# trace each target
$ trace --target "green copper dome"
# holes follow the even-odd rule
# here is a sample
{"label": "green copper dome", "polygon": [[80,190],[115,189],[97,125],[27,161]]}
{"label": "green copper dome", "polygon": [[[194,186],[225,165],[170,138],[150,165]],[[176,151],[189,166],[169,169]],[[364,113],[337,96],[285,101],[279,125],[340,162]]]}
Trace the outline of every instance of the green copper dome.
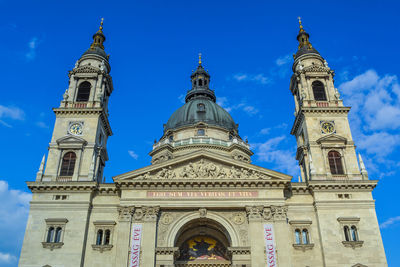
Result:
{"label": "green copper dome", "polygon": [[230,131],[237,131],[237,127],[234,121],[228,112],[220,106],[211,100],[206,98],[198,98],[189,101],[183,106],[174,112],[168,121],[164,129],[164,131],[180,128],[180,127],[194,125],[199,122],[203,122],[210,125],[217,126],[224,128]]}
{"label": "green copper dome", "polygon": [[188,91],[185,99],[186,103],[180,108],[174,112],[168,121],[164,129],[164,134],[169,130],[181,128],[181,127],[194,125],[200,122],[203,122],[209,125],[218,126],[237,133],[238,127],[228,112],[216,103],[216,98],[213,90],[209,89],[210,74],[201,66],[201,57],[196,71],[191,74],[192,89]]}

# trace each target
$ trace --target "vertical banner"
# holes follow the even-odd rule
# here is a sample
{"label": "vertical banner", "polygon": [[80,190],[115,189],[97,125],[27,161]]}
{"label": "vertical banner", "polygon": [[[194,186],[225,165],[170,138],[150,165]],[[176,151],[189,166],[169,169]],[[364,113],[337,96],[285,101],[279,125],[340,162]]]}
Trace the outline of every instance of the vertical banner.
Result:
{"label": "vertical banner", "polygon": [[274,235],[273,226],[272,224],[264,224],[264,236],[266,247],[266,251],[267,267],[277,267],[276,256],[275,239]]}
{"label": "vertical banner", "polygon": [[142,232],[142,225],[140,224],[133,224],[132,234],[131,243],[131,255],[130,260],[129,267],[139,267],[140,257],[141,238]]}

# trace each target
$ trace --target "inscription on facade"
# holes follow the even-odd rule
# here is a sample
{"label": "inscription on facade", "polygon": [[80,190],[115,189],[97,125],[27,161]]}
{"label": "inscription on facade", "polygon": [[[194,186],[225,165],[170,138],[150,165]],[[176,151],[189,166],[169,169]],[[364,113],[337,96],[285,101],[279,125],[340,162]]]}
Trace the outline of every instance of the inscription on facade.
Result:
{"label": "inscription on facade", "polygon": [[147,197],[156,198],[251,198],[258,197],[258,191],[147,191]]}

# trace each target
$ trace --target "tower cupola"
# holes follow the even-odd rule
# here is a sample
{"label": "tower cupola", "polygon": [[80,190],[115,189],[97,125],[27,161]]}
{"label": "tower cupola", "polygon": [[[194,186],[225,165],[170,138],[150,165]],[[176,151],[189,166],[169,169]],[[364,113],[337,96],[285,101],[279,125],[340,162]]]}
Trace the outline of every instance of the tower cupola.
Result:
{"label": "tower cupola", "polygon": [[107,55],[104,49],[104,43],[106,39],[105,35],[103,33],[103,23],[104,19],[102,17],[99,29],[93,36],[93,41],[89,49],[81,56],[83,57],[87,55],[95,55],[100,56],[107,61],[108,61],[109,57],[109,55]]}
{"label": "tower cupola", "polygon": [[304,30],[301,19],[302,18],[298,17],[299,21],[299,32],[297,36],[297,39],[299,43],[297,53],[293,55],[294,59],[296,60],[301,56],[307,54],[314,54],[320,56],[319,52],[315,49],[313,47],[309,40],[310,35]]}
{"label": "tower cupola", "polygon": [[216,102],[216,98],[214,92],[214,91],[209,88],[210,76],[207,71],[203,68],[202,63],[201,52],[199,55],[198,68],[192,73],[191,77],[192,89],[188,91],[187,96],[186,94],[185,101],[187,102],[194,99],[207,99]]}

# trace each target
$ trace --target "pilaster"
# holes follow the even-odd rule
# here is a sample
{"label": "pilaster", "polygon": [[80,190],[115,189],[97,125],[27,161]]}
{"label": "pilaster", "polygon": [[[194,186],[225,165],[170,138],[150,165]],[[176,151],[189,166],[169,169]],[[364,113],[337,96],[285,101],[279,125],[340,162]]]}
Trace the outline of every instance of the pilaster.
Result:
{"label": "pilaster", "polygon": [[127,266],[128,262],[128,257],[130,249],[129,247],[130,243],[130,231],[131,227],[132,215],[133,207],[119,207],[118,209],[119,215],[116,236],[116,245],[115,247],[116,251],[115,266]]}
{"label": "pilaster", "polygon": [[264,234],[263,233],[263,219],[262,215],[263,211],[263,206],[247,206],[246,209],[249,225],[249,229],[248,231],[250,243],[251,257],[251,267],[265,267],[266,263],[265,262],[265,256],[264,254],[265,246],[263,238]]}

